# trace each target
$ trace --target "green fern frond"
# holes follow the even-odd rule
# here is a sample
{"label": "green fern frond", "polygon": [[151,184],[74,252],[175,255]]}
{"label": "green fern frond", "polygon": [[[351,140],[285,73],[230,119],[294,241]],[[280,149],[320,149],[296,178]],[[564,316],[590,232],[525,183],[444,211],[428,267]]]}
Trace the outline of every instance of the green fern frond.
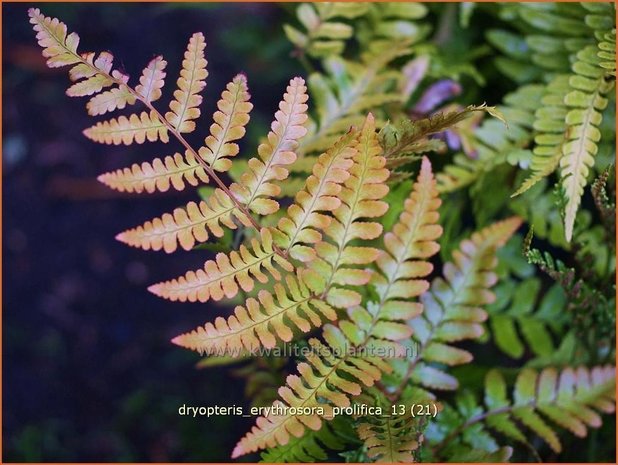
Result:
{"label": "green fern frond", "polygon": [[497,264],[496,249],[504,244],[522,223],[518,218],[510,218],[481,230],[462,242],[458,251],[453,253],[454,262],[445,264],[443,268],[444,278],[437,278],[433,280],[430,291],[423,294],[420,298],[424,308],[423,313],[409,322],[413,330],[413,338],[419,345],[418,353],[411,366],[409,373],[414,382],[431,389],[455,389],[458,384],[455,378],[430,364],[435,363],[450,365],[456,365],[469,362],[473,357],[468,351],[454,347],[451,343],[466,339],[476,339],[485,332],[481,324],[488,317],[482,306],[493,302],[496,296],[489,290],[496,282],[497,278],[493,270]]}
{"label": "green fern frond", "polygon": [[364,441],[368,457],[379,463],[410,463],[418,461],[415,453],[423,439],[417,420],[409,414],[410,409],[406,407],[407,413],[403,415],[389,415],[382,417],[365,418],[358,426],[358,435]]}
{"label": "green fern frond", "polygon": [[376,50],[364,53],[360,62],[347,61],[339,57],[330,57],[324,61],[325,74],[314,73],[309,76],[308,83],[311,94],[315,99],[317,120],[310,125],[309,133],[300,144],[299,153],[306,154],[323,151],[352,126],[361,126],[368,111],[375,112],[387,103],[401,101],[402,95],[393,88],[397,78],[387,67],[390,62],[407,53],[407,46],[400,44],[384,44],[375,44]]}
{"label": "green fern frond", "polygon": [[574,74],[568,82],[573,90],[566,95],[565,102],[569,110],[565,119],[567,126],[567,141],[563,148],[563,156],[560,161],[561,173],[561,186],[566,200],[565,211],[565,234],[567,241],[571,240],[577,211],[579,207],[589,171],[594,163],[594,157],[598,150],[597,144],[601,137],[598,127],[602,120],[602,111],[606,108],[608,101],[604,96],[614,87],[614,82],[606,80],[606,71],[600,67],[595,47],[590,46],[577,53],[577,60],[573,65]]}
{"label": "green fern frond", "polygon": [[517,441],[525,441],[523,433],[513,420],[517,420],[540,437],[557,453],[563,448],[554,428],[548,424],[546,419],[568,430],[578,437],[586,436],[588,427],[599,427],[602,421],[597,412],[613,413],[615,409],[615,368],[608,366],[590,368],[580,367],[575,369],[567,368],[559,372],[553,368],[546,368],[539,373],[531,369],[523,369],[517,378],[513,394],[513,402],[508,399],[505,382],[499,371],[491,370],[486,377],[486,386],[485,403],[488,409],[483,415],[489,427]]}
{"label": "green fern frond", "polygon": [[535,144],[530,167],[532,173],[511,197],[517,196],[525,192],[541,180],[555,171],[559,164],[563,154],[563,147],[568,139],[566,120],[567,108],[563,100],[569,89],[569,76],[561,75],[551,81],[545,89],[541,102],[542,106],[535,113],[534,129],[537,133],[534,139]]}

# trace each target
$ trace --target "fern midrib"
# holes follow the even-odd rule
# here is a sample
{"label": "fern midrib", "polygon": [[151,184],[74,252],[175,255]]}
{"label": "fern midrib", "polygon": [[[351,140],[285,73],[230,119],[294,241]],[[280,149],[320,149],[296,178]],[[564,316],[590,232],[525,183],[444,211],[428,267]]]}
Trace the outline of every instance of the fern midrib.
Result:
{"label": "fern midrib", "polygon": [[[104,135],[108,134],[111,135],[121,133],[125,133],[145,131],[156,129],[166,128],[166,124],[157,124],[151,120],[153,124],[149,126],[144,125],[137,127],[130,127],[125,129],[117,128],[112,128],[110,124],[107,129],[105,126],[94,127],[93,133]],[[142,121],[140,118],[140,124]]]}
{"label": "fern midrib", "polygon": [[193,86],[195,83],[195,76],[200,52],[199,47],[199,42],[200,41],[196,40],[195,48],[191,62],[191,73],[190,80],[186,81],[189,83],[188,90],[183,93],[184,101],[182,104],[182,113],[178,115],[179,120],[175,128],[176,130],[183,125],[184,121],[184,116],[189,107],[189,101],[191,96],[196,95],[192,92]]}

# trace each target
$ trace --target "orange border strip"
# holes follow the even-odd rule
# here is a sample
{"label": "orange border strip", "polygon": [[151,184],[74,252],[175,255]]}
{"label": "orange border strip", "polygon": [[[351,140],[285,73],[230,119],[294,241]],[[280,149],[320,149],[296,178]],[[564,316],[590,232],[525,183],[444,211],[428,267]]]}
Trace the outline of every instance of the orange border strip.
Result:
{"label": "orange border strip", "polygon": [[[241,0],[227,0],[222,2],[213,0],[130,0],[103,1],[91,0],[69,0],[61,3],[191,3],[302,3],[301,1],[283,0],[263,0],[259,2],[253,2]],[[4,305],[2,300],[0,304],[0,430],[4,431],[2,427],[3,410],[2,379],[4,373],[2,360],[3,336],[2,329]],[[153,464],[182,465],[188,463],[245,463],[258,465],[254,462],[125,462],[87,462],[96,465],[106,465],[110,463],[117,463],[123,465],[148,465]],[[577,0],[563,0],[556,2],[549,0],[525,0],[521,1],[511,0],[504,0],[500,2],[489,0],[478,0],[473,3],[530,3],[534,2],[553,3],[581,3]],[[2,227],[3,215],[2,164],[0,164],[0,240],[3,240],[3,231]],[[0,464],[13,465],[25,462],[3,462],[3,434],[0,434]],[[421,3],[465,3],[461,0],[426,0]],[[0,96],[0,133],[4,136],[2,128],[3,104],[3,92]],[[6,3],[34,3],[26,0],[0,0],[0,6]],[[594,0],[581,0],[586,3],[615,3],[617,0],[603,0],[595,2]],[[81,465],[81,462],[52,462],[58,465]],[[383,3],[389,0],[384,0],[371,1],[365,0],[356,0],[365,3]],[[0,279],[4,271],[2,255],[0,253]],[[59,3],[54,0],[39,0],[35,3]],[[0,32],[2,28],[3,10],[0,7]],[[569,462],[573,463],[584,463],[588,465],[601,465],[601,463],[587,462]],[[2,41],[0,37],[0,63],[2,60]],[[392,2],[407,3],[407,0],[390,0]],[[616,436],[616,442],[618,442],[618,415],[616,425],[617,429]],[[2,281],[0,281],[0,300],[2,297]],[[463,463],[449,462],[455,465],[469,465]],[[311,3],[320,3],[328,0],[318,0]],[[615,459],[614,463],[618,463],[618,450]],[[618,187],[618,179],[615,179],[615,187]],[[618,290],[618,275],[615,283]],[[615,391],[618,398],[618,383]],[[616,109],[618,112],[618,100],[616,100]],[[2,147],[0,147],[0,159],[2,156]],[[618,333],[618,321],[616,321],[616,330]],[[615,17],[618,23],[618,10]],[[0,86],[3,77],[0,73]],[[618,140],[615,146],[618,153]],[[618,243],[618,231],[615,237]],[[615,348],[618,353],[618,341]],[[423,462],[429,464],[438,462]],[[353,465],[365,465],[363,464],[349,464]],[[330,462],[319,462],[326,464]],[[28,462],[33,464],[38,462]],[[618,121],[616,129],[618,130]]]}

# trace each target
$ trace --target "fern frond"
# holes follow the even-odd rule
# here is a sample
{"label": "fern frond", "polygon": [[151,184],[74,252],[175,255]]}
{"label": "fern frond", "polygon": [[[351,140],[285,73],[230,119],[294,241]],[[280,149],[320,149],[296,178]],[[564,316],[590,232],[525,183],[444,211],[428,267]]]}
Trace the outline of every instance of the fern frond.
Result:
{"label": "fern frond", "polygon": [[245,306],[236,306],[233,315],[226,320],[220,317],[215,320],[214,324],[210,323],[191,332],[174,338],[172,342],[183,347],[205,353],[227,351],[231,353],[244,349],[250,352],[257,350],[260,346],[271,348],[276,345],[277,340],[291,341],[293,336],[292,328],[297,328],[306,333],[313,327],[321,327],[324,318],[331,320],[336,319],[336,312],[332,307],[314,296],[306,285],[299,272],[296,276],[288,274],[285,279],[285,283],[275,283],[273,293],[263,290],[258,293],[258,299],[250,298],[246,301]]}
{"label": "fern frond", "polygon": [[[236,446],[232,454],[233,458],[268,447],[287,444],[291,436],[300,437],[306,429],[319,430],[322,426],[324,419],[333,419],[333,406],[346,407],[350,405],[350,396],[361,394],[362,386],[371,386],[381,378],[383,372],[391,372],[391,367],[378,357],[354,356],[353,347],[362,347],[358,329],[343,330],[331,325],[325,325],[323,333],[325,344],[314,338],[308,340],[312,350],[307,357],[307,361],[298,365],[299,375],[288,375],[286,386],[280,387],[279,394],[283,401],[278,401],[272,406],[279,411],[257,419],[256,425]],[[356,313],[349,315],[362,331],[367,331],[371,336],[370,327],[371,317],[367,320],[368,313],[360,308]],[[313,413],[307,414],[290,413],[290,408],[298,409],[300,407],[314,409]]]}
{"label": "fern frond", "polygon": [[237,229],[234,218],[247,227],[253,226],[248,218],[239,210],[227,194],[222,189],[217,189],[207,200],[198,203],[190,202],[183,208],[176,208],[172,214],[166,213],[161,217],[146,222],[142,225],[120,233],[115,237],[120,241],[128,245],[146,250],[164,250],[168,253],[174,252],[179,245],[186,250],[192,249],[197,242],[206,242],[211,234],[217,237],[222,237],[224,233],[222,226],[232,229]]}
{"label": "fern frond", "polygon": [[231,185],[230,190],[248,209],[261,215],[267,215],[276,212],[279,208],[279,203],[269,198],[277,195],[282,189],[272,181],[282,181],[288,177],[287,165],[291,165],[296,159],[295,151],[298,146],[298,140],[307,133],[304,124],[307,120],[307,89],[303,78],[293,78],[290,82],[277,111],[266,141],[258,147],[259,158],[253,158],[249,160],[247,171],[240,178],[240,182]]}
{"label": "fern frond", "polygon": [[[308,365],[302,362],[298,367],[302,380],[309,390],[300,391],[300,379],[293,376],[288,379],[288,386],[279,391],[283,399],[289,406],[304,405],[321,406],[326,409],[322,418],[329,419],[328,405],[349,406],[349,396],[360,394],[361,386],[370,386],[391,370],[389,364],[375,356],[377,348],[385,349],[396,356],[401,353],[395,341],[409,337],[410,330],[402,321],[419,314],[420,308],[418,304],[405,300],[421,293],[427,284],[419,279],[413,283],[405,278],[427,276],[431,271],[431,265],[417,259],[425,259],[437,252],[438,246],[435,240],[441,233],[441,228],[437,226],[439,202],[429,160],[425,159],[418,179],[397,224],[385,238],[389,257],[378,263],[383,275],[376,279],[381,302],[370,302],[367,308],[353,307],[348,310],[349,320],[339,321],[339,328],[329,325],[325,326],[323,336],[327,346],[316,340],[310,341],[314,350],[307,361],[317,369],[313,373]],[[318,429],[322,423],[319,415],[289,415],[284,418],[261,418],[253,429],[238,445],[233,454],[238,455],[278,443],[285,444],[290,435],[299,436],[306,425],[312,429]],[[299,397],[290,396],[294,391]]]}
{"label": "fern frond", "polygon": [[205,40],[202,33],[194,33],[190,39],[186,50],[177,84],[178,89],[174,93],[174,100],[171,101],[169,106],[170,110],[164,115],[168,122],[180,133],[188,133],[193,132],[195,128],[195,121],[200,115],[199,105],[203,102],[200,93],[206,85],[205,80],[208,76],[207,65],[207,61],[204,56],[204,50],[206,46]]}
{"label": "fern frond", "polygon": [[249,113],[253,107],[249,100],[250,96],[248,90],[246,77],[239,73],[227,86],[217,104],[218,109],[213,116],[214,122],[210,128],[210,134],[205,140],[205,146],[199,149],[199,154],[215,171],[224,172],[229,170],[232,164],[230,157],[235,157],[239,151],[238,145],[233,142],[242,138],[245,133],[245,127],[249,121]]}
{"label": "fern frond", "polygon": [[232,184],[230,191],[250,210],[261,215],[267,215],[276,212],[279,208],[278,202],[269,198],[277,195],[281,188],[272,182],[287,179],[288,173],[287,166],[293,164],[297,157],[295,151],[298,146],[298,142],[307,132],[304,126],[307,119],[307,89],[302,78],[297,77],[291,80],[277,111],[266,141],[258,146],[258,156],[249,160],[248,169],[240,178],[240,182]]}
{"label": "fern frond", "polygon": [[323,240],[315,245],[316,258],[310,264],[310,272],[314,277],[314,293],[325,292],[327,301],[338,308],[348,308],[360,303],[360,293],[340,287],[347,285],[362,285],[368,282],[370,275],[368,271],[350,267],[350,265],[367,265],[378,257],[380,251],[371,247],[352,246],[351,242],[356,239],[369,240],[377,238],[383,231],[382,224],[362,219],[379,218],[388,210],[388,204],[381,200],[389,191],[384,182],[389,176],[375,130],[375,121],[371,113],[367,118],[359,136],[357,150],[353,158],[354,164],[350,170],[351,175],[345,182],[339,196],[342,203],[333,213],[333,219],[325,234],[329,240]]}
{"label": "fern frond", "polygon": [[118,145],[122,144],[129,145],[135,142],[139,144],[143,143],[147,140],[153,142],[159,140],[166,143],[169,142],[168,129],[166,125],[160,120],[156,112],[152,111],[139,114],[132,114],[128,118],[124,115],[107,121],[101,122],[83,131],[84,135],[89,139],[95,142],[111,145]]}
{"label": "fern frond", "polygon": [[597,144],[601,137],[598,127],[602,120],[602,111],[606,108],[608,100],[603,96],[613,88],[614,83],[605,79],[605,70],[599,66],[599,60],[594,46],[589,46],[578,53],[573,69],[576,74],[570,78],[569,83],[573,90],[565,98],[565,102],[569,110],[566,116],[566,121],[568,126],[567,141],[563,149],[563,156],[560,161],[561,173],[561,185],[566,202],[564,213],[565,233],[567,241],[571,240],[577,211],[579,207],[589,171],[594,163],[594,157],[598,151]]}
{"label": "fern frond", "polygon": [[385,315],[398,316],[408,319],[418,316],[421,310],[420,304],[409,303],[404,300],[418,296],[430,287],[427,281],[420,279],[430,274],[434,266],[425,260],[439,251],[439,244],[435,241],[442,235],[442,229],[438,222],[439,216],[438,209],[441,204],[429,160],[424,156],[418,178],[409,197],[405,200],[404,209],[392,230],[384,235],[384,246],[385,252],[378,257],[376,264],[380,272],[372,275],[372,283],[378,295],[380,304]]}
{"label": "fern frond", "polygon": [[427,363],[435,362],[451,366],[469,362],[473,357],[468,351],[452,346],[453,342],[480,337],[485,332],[481,323],[486,320],[487,314],[481,307],[494,301],[495,297],[490,290],[497,280],[494,270],[497,264],[495,253],[497,248],[505,244],[522,223],[519,218],[514,217],[491,225],[473,234],[470,238],[462,241],[458,250],[453,253],[453,262],[446,263],[443,268],[443,278],[437,278],[433,280],[430,291],[422,294],[421,299],[424,309],[423,313],[410,321],[413,332],[413,337],[419,345],[419,350],[411,372],[411,379],[418,384],[434,389],[454,389],[458,386],[456,378]]}
{"label": "fern frond", "polygon": [[[145,162],[140,165],[134,164],[130,167],[101,175],[98,179],[109,187],[120,191],[135,192],[140,193],[144,191],[151,193],[158,191],[165,192],[171,187],[177,190],[184,190],[186,183],[196,187],[200,182],[209,183],[209,178],[204,168],[196,158],[191,151],[186,151],[184,157],[179,153],[161,159],[157,158],[150,162]],[[211,127],[211,134],[206,138],[205,145],[199,151],[199,156],[208,163],[211,168],[217,171],[226,171],[232,163],[226,157],[235,156],[238,152],[238,146],[232,142],[243,137],[245,131],[244,127],[249,121],[248,113],[252,107],[248,100],[249,96],[246,84],[246,79],[243,75],[239,75],[231,82],[223,92],[218,104],[219,109],[214,116],[215,122]]]}
{"label": "fern frond", "polygon": [[314,244],[322,241],[322,232],[328,228],[331,222],[331,217],[322,213],[327,212],[332,212],[341,206],[341,201],[338,196],[342,188],[342,184],[350,178],[350,169],[354,163],[353,159],[356,155],[358,150],[353,143],[358,134],[351,130],[347,135],[343,136],[327,151],[318,157],[313,167],[312,173],[306,181],[304,187],[295,197],[295,202],[287,209],[287,215],[279,220],[275,234],[277,243],[280,247],[292,257],[300,261],[307,262],[315,258],[315,250],[303,244]]}
{"label": "fern frond", "polygon": [[28,12],[31,24],[36,32],[39,45],[43,48],[43,56],[47,58],[47,65],[52,68],[72,66],[69,72],[70,79],[75,83],[67,89],[67,96],[87,96],[99,93],[102,89],[114,85],[118,86],[93,97],[86,106],[90,115],[98,115],[117,109],[121,109],[136,102],[136,97],[127,86],[128,76],[116,70],[112,70],[114,56],[108,52],[101,52],[98,56],[93,52],[79,53],[77,49],[79,44],[79,36],[75,33],[68,34],[66,25],[55,18],[45,16],[36,8],[31,8]]}
{"label": "fern frond", "polygon": [[221,253],[217,254],[216,260],[208,260],[202,269],[189,272],[183,277],[153,285],[148,288],[151,292],[160,297],[175,301],[205,302],[211,299],[218,301],[224,297],[232,299],[239,291],[239,287],[246,292],[253,290],[255,278],[262,283],[269,282],[265,272],[269,274],[276,280],[281,280],[281,275],[274,264],[289,272],[293,271],[292,265],[286,260],[277,254],[273,248],[273,241],[271,233],[266,227],[260,231],[259,239],[253,238],[248,246],[241,245],[239,251],[233,251],[228,255]]}
{"label": "fern frond", "polygon": [[[291,80],[268,135],[268,141],[261,144],[258,148],[259,158],[250,158],[247,169],[240,178],[240,182],[232,184],[229,189],[240,204],[262,214],[274,213],[280,204],[268,197],[275,194],[281,189],[271,181],[286,179],[288,172],[285,166],[291,164],[297,158],[293,151],[297,146],[297,140],[306,133],[302,125],[306,119],[307,100],[306,89],[301,78]],[[217,189],[210,197],[197,205],[192,201],[184,208],[176,208],[172,214],[167,213],[119,235],[118,239],[130,245],[146,249],[159,250],[163,247],[168,253],[173,252],[179,244],[188,251],[198,242],[206,242],[210,236],[209,231],[217,237],[222,237],[223,233],[222,225],[236,230],[235,218],[248,227],[254,226],[250,219],[222,189]],[[235,152],[234,144],[228,144],[232,137],[237,137],[240,128],[236,125],[234,130],[225,132],[224,137],[216,127],[213,131],[224,141],[218,154]],[[239,98],[244,98],[242,78],[238,77]],[[240,105],[238,109],[248,110],[247,106]],[[246,119],[241,116],[235,119],[242,122]],[[228,97],[224,90],[224,99],[227,103]]]}
{"label": "fern frond", "polygon": [[139,81],[140,83],[135,88],[136,93],[142,97],[146,103],[150,103],[159,99],[162,94],[161,90],[165,84],[164,80],[166,75],[165,70],[167,63],[162,56],[158,56],[151,60],[151,61],[143,71]]}
{"label": "fern frond", "polygon": [[[32,8],[28,10],[30,21],[37,33],[36,37],[40,46],[43,48],[43,56],[47,58],[47,65],[52,68],[61,67],[76,64],[82,62],[81,58],[77,51],[79,40],[79,36],[75,33],[68,34],[66,25],[55,18],[47,17],[42,14],[39,9]],[[89,77],[94,74],[95,70],[89,70],[83,77]]]}
{"label": "fern frond", "polygon": [[353,27],[339,20],[356,18],[366,13],[368,9],[367,5],[362,3],[336,3],[316,4],[304,3],[298,6],[295,14],[306,31],[302,31],[288,24],[284,24],[284,31],[289,40],[298,48],[305,51],[313,57],[323,57],[333,54],[337,55],[343,52],[345,45],[344,41],[353,36]]}
{"label": "fern frond", "polygon": [[526,368],[521,371],[516,380],[512,402],[508,398],[505,380],[498,370],[492,370],[487,374],[485,382],[486,387],[485,402],[488,410],[482,415],[488,426],[516,441],[525,442],[525,437],[519,426],[513,421],[514,419],[531,430],[540,437],[558,454],[563,448],[554,428],[547,423],[547,419],[579,437],[586,437],[588,427],[598,428],[603,421],[597,412],[610,413],[615,412],[615,368],[611,366],[600,366],[589,369],[585,367],[569,368],[559,371],[554,368],[547,368],[539,372]]}
{"label": "fern frond", "polygon": [[407,414],[401,415],[390,415],[383,417],[368,418],[365,422],[361,422],[358,427],[358,435],[364,441],[368,457],[379,463],[411,463],[417,461],[414,453],[419,447],[422,440],[422,435],[418,428],[418,423],[409,413],[410,409],[406,408]]}
{"label": "fern frond", "polygon": [[338,437],[338,433],[353,433],[350,421],[342,417],[336,417],[333,421],[325,424],[319,431],[309,430],[299,437],[292,436],[286,445],[270,448],[261,454],[261,463],[296,463],[300,462],[311,463],[325,461],[329,458],[325,449],[334,450],[342,450],[345,446],[345,442],[342,437]]}
{"label": "fern frond", "polygon": [[144,162],[140,165],[135,163],[130,167],[103,174],[98,177],[99,181],[111,188],[123,192],[132,192],[141,193],[145,191],[151,193],[156,191],[165,192],[171,187],[179,191],[183,190],[187,183],[192,186],[198,186],[200,182],[209,183],[209,178],[204,169],[195,158],[191,152],[186,151],[184,156],[178,152],[172,156],[167,156],[163,159],[156,158],[151,162]]}
{"label": "fern frond", "polygon": [[567,75],[560,75],[552,80],[547,86],[541,101],[542,106],[535,113],[535,121],[533,127],[538,133],[534,139],[535,145],[530,168],[532,173],[511,197],[517,196],[525,192],[542,179],[555,171],[559,164],[563,153],[563,146],[567,140],[567,128],[565,120],[567,109],[564,102],[564,96],[569,92],[569,79]]}
{"label": "fern frond", "polygon": [[117,110],[124,109],[127,105],[131,105],[136,102],[136,98],[124,84],[96,95],[90,99],[86,106],[89,115],[96,116]]}

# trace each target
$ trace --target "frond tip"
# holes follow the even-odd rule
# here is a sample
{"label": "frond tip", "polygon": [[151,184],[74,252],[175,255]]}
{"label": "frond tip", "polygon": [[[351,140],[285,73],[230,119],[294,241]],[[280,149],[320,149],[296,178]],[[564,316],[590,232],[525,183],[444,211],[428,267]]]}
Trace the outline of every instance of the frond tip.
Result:
{"label": "frond tip", "polygon": [[205,80],[208,76],[207,65],[207,61],[204,56],[204,50],[206,46],[205,38],[202,33],[194,33],[190,39],[184,57],[179,77],[177,81],[177,89],[174,93],[174,99],[170,103],[170,111],[164,115],[167,120],[179,133],[189,133],[195,130],[195,121],[200,115],[199,105],[203,102],[200,93],[206,86]]}
{"label": "frond tip", "polygon": [[304,126],[307,120],[307,103],[308,98],[305,82],[302,78],[298,77],[291,80],[280,104],[266,141],[258,146],[258,157],[251,158],[248,163],[248,170],[240,178],[240,183],[235,183],[231,185],[230,189],[234,194],[247,208],[256,213],[262,215],[272,214],[279,209],[279,203],[271,198],[279,194],[281,188],[272,181],[282,181],[287,178],[289,173],[286,167],[296,161],[297,156],[295,152],[298,146],[298,141],[308,132]]}
{"label": "frond tip", "polygon": [[239,73],[227,86],[217,104],[218,109],[213,116],[214,122],[210,128],[210,134],[205,140],[205,146],[199,149],[199,155],[216,171],[223,172],[231,169],[232,163],[229,158],[237,155],[239,151],[238,145],[233,142],[242,138],[245,133],[245,127],[249,121],[249,113],[253,107],[249,100],[250,96],[248,90],[246,77]]}

